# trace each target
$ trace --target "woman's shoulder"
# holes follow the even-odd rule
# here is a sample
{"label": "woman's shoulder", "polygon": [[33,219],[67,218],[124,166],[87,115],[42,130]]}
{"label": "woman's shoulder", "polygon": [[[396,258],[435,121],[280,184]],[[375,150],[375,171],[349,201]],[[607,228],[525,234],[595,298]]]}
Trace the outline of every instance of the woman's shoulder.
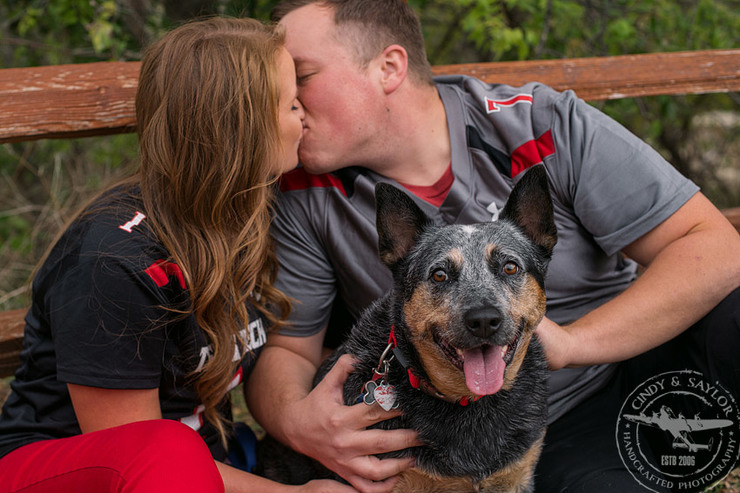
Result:
{"label": "woman's shoulder", "polygon": [[61,264],[80,266],[84,264],[96,264],[105,259],[109,264],[112,259],[138,270],[138,266],[151,264],[152,258],[162,258],[165,254],[163,246],[157,240],[149,227],[141,199],[129,189],[114,188],[99,196],[72,221],[53,246],[45,263],[46,268]]}

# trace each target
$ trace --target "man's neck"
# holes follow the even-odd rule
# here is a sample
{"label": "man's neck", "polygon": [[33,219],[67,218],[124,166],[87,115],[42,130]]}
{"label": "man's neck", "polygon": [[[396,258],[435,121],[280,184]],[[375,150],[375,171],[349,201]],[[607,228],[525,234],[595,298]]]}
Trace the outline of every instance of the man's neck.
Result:
{"label": "man's neck", "polygon": [[375,171],[400,183],[415,186],[431,186],[438,182],[448,169],[451,161],[450,139],[445,110],[436,88],[417,88],[411,93],[396,101],[396,105],[392,107],[391,116],[386,137],[388,151],[382,160],[376,160],[371,168]]}

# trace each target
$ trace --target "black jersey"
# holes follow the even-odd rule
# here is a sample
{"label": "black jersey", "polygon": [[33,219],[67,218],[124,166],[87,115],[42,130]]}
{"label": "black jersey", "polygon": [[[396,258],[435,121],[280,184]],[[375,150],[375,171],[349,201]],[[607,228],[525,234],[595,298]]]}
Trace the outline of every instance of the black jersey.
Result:
{"label": "black jersey", "polygon": [[[147,215],[139,199],[118,190],[98,201],[92,210],[75,221],[63,234],[34,278],[32,289],[32,305],[27,315],[21,363],[11,387],[11,392],[0,417],[0,457],[20,446],[40,440],[67,437],[81,433],[67,390],[67,383],[110,389],[158,389],[163,418],[183,421],[200,433],[216,459],[222,459],[225,454],[216,429],[201,418],[203,409],[189,377],[211,357],[211,347],[192,314],[181,315],[189,306],[188,290],[181,271],[147,226]],[[232,385],[236,386],[253,366],[256,356],[266,339],[265,322],[257,310],[250,310],[250,323],[241,336],[248,344],[241,349],[235,344],[234,360],[242,359]],[[230,402],[226,394],[221,408],[225,416],[231,417]]]}

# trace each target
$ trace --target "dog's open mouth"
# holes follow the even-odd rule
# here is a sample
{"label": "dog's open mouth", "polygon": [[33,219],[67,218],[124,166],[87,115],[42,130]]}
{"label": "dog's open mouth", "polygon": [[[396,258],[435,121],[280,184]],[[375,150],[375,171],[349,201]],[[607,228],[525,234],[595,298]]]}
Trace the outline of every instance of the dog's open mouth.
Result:
{"label": "dog's open mouth", "polygon": [[471,348],[463,349],[456,348],[448,341],[435,331],[434,340],[451,363],[464,372],[467,388],[476,395],[489,395],[498,392],[503,385],[505,369],[512,360],[517,348],[519,340],[519,333],[507,346],[499,346],[487,344]]}

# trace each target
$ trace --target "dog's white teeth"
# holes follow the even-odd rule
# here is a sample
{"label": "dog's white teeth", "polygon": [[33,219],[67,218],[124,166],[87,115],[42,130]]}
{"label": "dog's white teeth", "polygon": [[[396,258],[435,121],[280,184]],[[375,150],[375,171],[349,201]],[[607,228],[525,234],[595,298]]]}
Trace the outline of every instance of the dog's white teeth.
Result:
{"label": "dog's white teeth", "polygon": [[508,345],[501,348],[501,357],[503,358],[508,350]]}

